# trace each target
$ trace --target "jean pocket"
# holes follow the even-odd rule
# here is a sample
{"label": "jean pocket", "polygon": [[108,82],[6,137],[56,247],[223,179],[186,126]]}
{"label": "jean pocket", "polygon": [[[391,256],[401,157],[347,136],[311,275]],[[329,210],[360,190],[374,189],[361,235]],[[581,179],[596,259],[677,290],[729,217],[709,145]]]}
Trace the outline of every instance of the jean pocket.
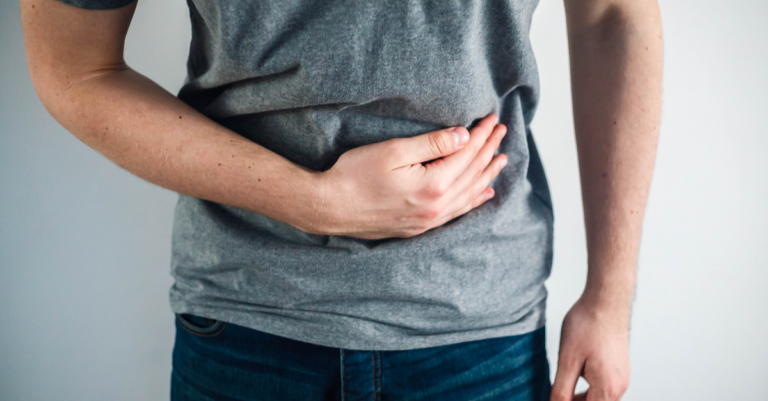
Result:
{"label": "jean pocket", "polygon": [[219,320],[211,319],[189,314],[176,314],[176,320],[183,329],[193,335],[201,337],[215,337],[222,333],[227,325],[227,323]]}

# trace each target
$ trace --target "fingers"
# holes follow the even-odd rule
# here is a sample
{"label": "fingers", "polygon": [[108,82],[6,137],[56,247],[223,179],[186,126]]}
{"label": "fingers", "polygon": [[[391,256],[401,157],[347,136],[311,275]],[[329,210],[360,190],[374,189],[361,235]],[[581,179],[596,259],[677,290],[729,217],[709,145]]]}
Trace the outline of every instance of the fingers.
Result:
{"label": "fingers", "polygon": [[[447,207],[449,217],[439,221],[440,225],[481,205],[494,196],[495,192],[492,188],[488,186],[494,178],[496,178],[507,163],[507,157],[502,154],[496,156],[485,168],[479,176],[471,177],[473,181],[469,183],[468,188],[461,188],[462,194],[447,195],[445,198],[453,205]],[[452,188],[451,192],[454,192]]]}
{"label": "fingers", "polygon": [[[577,380],[581,374],[581,368],[577,367],[573,369],[574,364],[564,369],[558,362],[558,369],[552,389],[550,401],[619,401],[629,386],[624,384],[619,380],[614,380],[602,378],[604,380],[596,380],[593,377],[588,380],[589,386],[586,392],[574,395]],[[593,383],[589,383],[590,379]]]}
{"label": "fingers", "polygon": [[[469,140],[462,150],[445,157],[426,166],[426,171],[423,177],[425,181],[444,188],[450,187],[455,180],[464,172],[473,161],[486,143],[497,126],[498,116],[494,114],[490,114],[483,119],[470,131],[471,133]],[[491,153],[495,152],[495,147]],[[505,126],[499,125],[505,129]],[[489,157],[486,164],[490,159]]]}
{"label": "fingers", "polygon": [[[497,124],[499,117],[493,113],[483,118],[470,132],[462,127],[441,130],[418,136],[387,141],[389,147],[384,150],[388,155],[386,162],[391,170],[400,169],[400,172],[416,179],[413,183],[418,190],[418,200],[415,204],[424,204],[424,209],[417,214],[417,220],[423,220],[413,231],[427,230],[441,225],[481,205],[494,196],[495,192],[488,185],[499,173],[506,163],[506,156],[502,154],[493,158],[506,131],[504,124]],[[459,143],[453,138],[453,151],[447,138],[453,137],[454,133],[459,134]],[[459,189],[455,189],[454,184],[458,177],[464,177]],[[426,161],[433,161],[428,164],[421,164]],[[470,165],[472,171],[466,171]]]}
{"label": "fingers", "polygon": [[550,401],[575,401],[574,396],[576,384],[581,372],[584,362],[577,359],[571,359],[565,358],[561,355],[559,360],[555,379],[551,393]]}
{"label": "fingers", "polygon": [[489,188],[490,183],[501,171],[507,164],[507,159],[505,155],[501,154],[495,157],[486,167],[481,174],[474,182],[470,183],[470,194],[480,194],[484,189]]}
{"label": "fingers", "polygon": [[[628,382],[623,381],[620,374],[613,374],[604,370],[599,374],[593,369],[587,369],[586,379],[590,386],[584,399],[586,401],[619,401],[624,394],[628,387]],[[587,367],[590,364],[588,360]]]}
{"label": "fingers", "polygon": [[492,134],[480,150],[475,158],[466,169],[453,183],[450,190],[458,192],[464,191],[471,187],[475,188],[473,193],[478,193],[489,184],[506,164],[507,160],[506,156],[502,154],[498,155],[494,159],[494,154],[506,133],[506,127],[502,125],[497,125]]}
{"label": "fingers", "polygon": [[477,195],[470,206],[470,210],[475,208],[479,206],[487,201],[491,199],[495,196],[495,192],[493,188],[487,187]]}
{"label": "fingers", "polygon": [[418,163],[422,163],[452,154],[463,148],[470,138],[470,134],[465,127],[453,127],[407,138],[400,138],[389,141],[390,151],[392,152],[390,160],[391,164],[389,167],[393,169]]}
{"label": "fingers", "polygon": [[481,205],[494,197],[495,191],[489,187],[484,188],[478,195],[472,198],[471,202],[466,204],[455,211],[445,214],[442,218],[437,220],[433,226],[434,227],[438,227],[457,217],[465,214]]}

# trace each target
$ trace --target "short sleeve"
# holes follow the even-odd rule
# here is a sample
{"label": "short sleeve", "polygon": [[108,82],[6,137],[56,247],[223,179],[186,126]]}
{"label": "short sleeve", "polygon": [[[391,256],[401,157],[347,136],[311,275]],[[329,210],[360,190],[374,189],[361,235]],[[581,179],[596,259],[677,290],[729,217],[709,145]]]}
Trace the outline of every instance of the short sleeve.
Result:
{"label": "short sleeve", "polygon": [[84,9],[97,10],[107,10],[120,8],[128,5],[138,0],[57,0],[63,3],[80,8]]}

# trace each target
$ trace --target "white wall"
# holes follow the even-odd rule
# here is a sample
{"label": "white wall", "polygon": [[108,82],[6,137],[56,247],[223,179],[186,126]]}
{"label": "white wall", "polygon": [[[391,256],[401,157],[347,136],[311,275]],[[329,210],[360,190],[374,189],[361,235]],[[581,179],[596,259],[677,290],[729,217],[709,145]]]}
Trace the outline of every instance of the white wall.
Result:
{"label": "white wall", "polygon": [[[630,341],[632,377],[630,387],[623,400],[768,400],[768,253],[764,252],[768,239],[768,100],[768,1],[660,0],[665,40],[664,104],[658,158],[644,226]],[[552,189],[555,212],[555,264],[548,285],[551,294],[548,313],[548,346],[551,366],[555,367],[561,319],[579,295],[586,277],[586,258],[577,165],[570,106],[568,59],[563,7],[561,1],[543,0],[535,16],[532,37],[540,69],[543,96],[533,126]]]}
{"label": "white wall", "polygon": [[[768,102],[768,3],[761,1],[662,0],[666,45],[665,102],[657,168],[651,193],[643,237],[631,339],[632,383],[624,400],[768,400],[768,281],[768,255],[759,247],[768,241],[768,159],[761,157],[768,149]],[[162,400],[168,397],[173,327],[168,301],[171,221],[176,195],[133,177],[78,141],[54,122],[37,100],[26,70],[17,1],[0,1],[0,400]],[[532,35],[541,73],[542,98],[533,127],[550,181],[556,212],[555,266],[549,283],[548,346],[554,375],[561,319],[580,293],[587,270],[570,99],[564,16],[561,1],[541,0]],[[175,93],[183,82],[189,38],[188,13],[184,1],[141,1],[128,36],[127,59],[130,65]]]}
{"label": "white wall", "polygon": [[[174,327],[168,300],[172,213],[178,195],[136,178],[93,151],[58,125],[47,113],[34,93],[27,70],[17,0],[0,0],[0,401],[168,400]],[[175,93],[183,84],[190,33],[188,10],[184,1],[140,1],[126,47],[128,63]]]}

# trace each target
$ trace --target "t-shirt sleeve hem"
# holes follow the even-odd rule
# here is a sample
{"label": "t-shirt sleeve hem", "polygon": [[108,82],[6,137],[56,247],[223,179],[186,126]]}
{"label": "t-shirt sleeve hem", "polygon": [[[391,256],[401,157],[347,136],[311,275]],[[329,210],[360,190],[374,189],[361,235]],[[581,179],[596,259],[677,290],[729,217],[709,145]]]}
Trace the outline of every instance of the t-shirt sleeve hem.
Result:
{"label": "t-shirt sleeve hem", "polygon": [[76,7],[84,9],[95,10],[108,10],[120,8],[128,5],[138,0],[57,0],[63,3]]}

